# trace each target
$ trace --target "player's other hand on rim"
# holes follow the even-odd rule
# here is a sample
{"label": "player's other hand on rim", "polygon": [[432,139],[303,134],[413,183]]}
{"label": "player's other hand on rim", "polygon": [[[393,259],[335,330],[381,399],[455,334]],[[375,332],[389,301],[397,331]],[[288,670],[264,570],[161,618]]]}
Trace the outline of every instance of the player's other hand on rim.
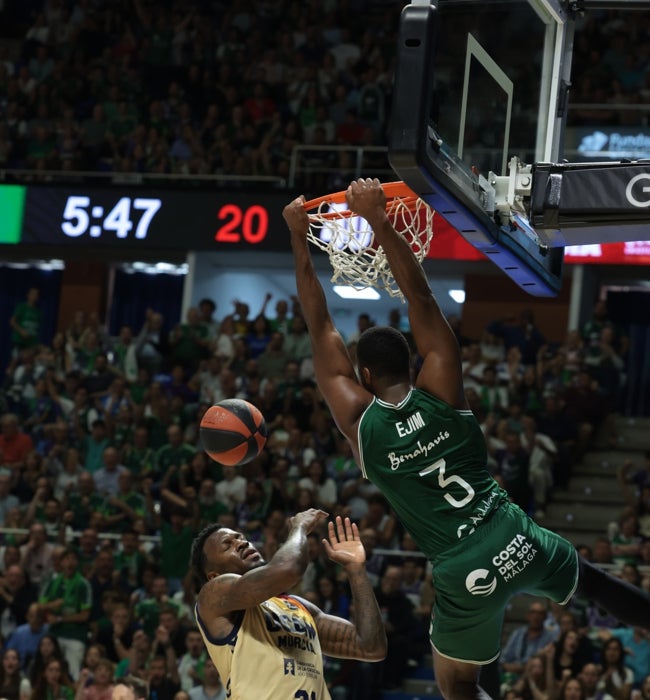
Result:
{"label": "player's other hand on rim", "polygon": [[386,197],[380,182],[377,178],[372,179],[368,178],[359,178],[351,183],[346,192],[346,199],[349,209],[367,220],[371,220],[372,218],[385,212],[386,202]]}
{"label": "player's other hand on rim", "polygon": [[301,195],[286,206],[283,211],[283,216],[292,234],[297,234],[306,236],[309,226],[309,218],[303,206],[305,202],[305,198]]}

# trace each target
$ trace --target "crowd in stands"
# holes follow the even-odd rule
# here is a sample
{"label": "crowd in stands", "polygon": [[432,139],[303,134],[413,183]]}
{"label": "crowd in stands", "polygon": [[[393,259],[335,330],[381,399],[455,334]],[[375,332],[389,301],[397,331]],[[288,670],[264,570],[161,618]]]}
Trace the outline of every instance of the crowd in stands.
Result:
{"label": "crowd in stands", "polygon": [[[362,477],[346,443],[336,429],[314,381],[309,338],[296,298],[274,300],[268,293],[254,316],[246,303],[235,301],[231,312],[217,320],[215,301],[203,298],[169,334],[160,313],[148,311],[141,328],[123,327],[111,337],[95,315],[79,314],[45,346],[39,342],[38,289],[31,289],[12,317],[13,350],[0,395],[0,523],[3,545],[0,551],[0,627],[5,649],[18,651],[17,677],[35,689],[45,676],[41,645],[50,644],[63,687],[69,678],[84,688],[90,672],[101,687],[104,675],[88,665],[91,649],[110,677],[145,676],[160,700],[184,689],[194,699],[214,677],[193,620],[194,587],[186,572],[190,545],[199,528],[216,521],[244,532],[270,558],[284,538],[287,516],[312,506],[356,520],[368,555],[368,569],[387,620],[389,655],[383,665],[328,662],[328,676],[340,699],[361,700],[379,697],[380,688],[397,688],[410,667],[427,653],[427,631],[433,596],[432,573],[378,491]],[[547,343],[530,311],[489,323],[480,339],[466,338],[456,317],[450,320],[462,349],[467,398],[485,432],[491,472],[514,500],[541,522],[554,489],[565,488],[572,469],[599,433],[616,445],[617,436],[609,424],[624,384],[625,335],[609,320],[605,303],[599,302],[586,326],[559,344]],[[256,404],[264,415],[270,435],[260,457],[241,467],[221,466],[200,448],[199,422],[207,407],[223,399],[238,397]],[[325,557],[317,533],[311,540],[311,563],[298,591],[328,611],[353,616],[345,580]],[[639,531],[624,521],[607,542],[615,555],[630,559],[650,555]],[[646,508],[650,467],[640,475],[624,464],[620,473],[635,513]],[[357,336],[374,323],[368,314],[359,315],[358,332],[345,339],[353,356]],[[387,321],[411,337],[397,308]],[[601,551],[587,556],[601,562]]]}
{"label": "crowd in stands", "polygon": [[[65,0],[38,0],[0,5],[0,167],[42,170],[201,174],[288,176],[293,146],[385,146],[396,47],[394,32],[403,3],[360,0],[297,3],[284,0],[257,3],[180,0],[158,3],[147,0],[99,0],[73,3]],[[649,88],[648,18],[641,12],[629,16],[611,11],[589,11],[578,24],[573,62],[574,86],[570,100],[581,103],[641,103]],[[570,113],[571,124],[643,124],[644,111],[585,109]],[[315,151],[309,155],[311,165],[333,170],[332,179],[318,184],[333,190],[341,176],[335,170],[349,171],[352,154]]]}
{"label": "crowd in stands", "polygon": [[[576,68],[573,72],[571,102],[584,105],[569,111],[569,124],[574,125],[639,127],[648,125],[648,113],[644,108],[650,96],[650,57],[648,53],[647,42],[650,32],[650,23],[647,13],[585,13],[577,24],[573,49],[573,64]],[[590,102],[599,104],[598,108],[587,106]]]}
{"label": "crowd in stands", "polygon": [[616,627],[616,620],[606,620],[602,612],[597,620],[589,617],[599,613],[591,609],[588,602],[574,598],[568,609],[553,604],[549,609],[544,601],[534,600],[528,607],[526,623],[512,631],[501,653],[500,664],[503,671],[502,691],[504,699],[513,700],[517,698],[576,700],[625,700],[646,698],[650,687],[650,642],[647,631],[638,628]]}
{"label": "crowd in stands", "polygon": [[160,3],[137,0],[80,2],[50,1],[8,4],[3,13],[3,34],[6,39],[13,32],[21,48],[16,56],[8,48],[0,58],[0,166],[40,169],[130,172],[288,176],[292,147],[306,144],[383,145],[385,117],[395,45],[394,32],[400,9],[397,3],[313,2],[212,3],[188,0]]}

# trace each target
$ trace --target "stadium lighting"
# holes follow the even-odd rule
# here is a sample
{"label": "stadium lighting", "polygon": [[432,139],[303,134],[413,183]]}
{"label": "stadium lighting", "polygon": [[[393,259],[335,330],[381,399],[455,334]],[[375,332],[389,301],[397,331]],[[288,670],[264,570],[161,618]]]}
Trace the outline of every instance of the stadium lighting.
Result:
{"label": "stadium lighting", "polygon": [[457,304],[464,304],[466,295],[464,289],[451,289],[447,291],[449,295]]}
{"label": "stadium lighting", "polygon": [[381,297],[379,293],[373,288],[369,287],[358,289],[351,286],[340,285],[335,285],[333,289],[336,294],[345,299],[364,300],[379,300]]}

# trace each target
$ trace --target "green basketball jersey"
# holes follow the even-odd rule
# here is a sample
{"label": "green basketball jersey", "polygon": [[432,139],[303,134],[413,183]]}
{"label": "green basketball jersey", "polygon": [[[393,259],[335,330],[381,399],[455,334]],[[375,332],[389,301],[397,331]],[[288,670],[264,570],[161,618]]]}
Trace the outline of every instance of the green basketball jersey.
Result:
{"label": "green basketball jersey", "polygon": [[379,488],[390,503],[400,521],[413,537],[421,551],[434,562],[439,554],[474,532],[476,527],[507,498],[486,469],[487,455],[485,441],[480,427],[471,411],[455,409],[443,401],[420,389],[412,389],[400,404],[394,405],[375,398],[362,415],[358,428],[358,441],[363,475]]}

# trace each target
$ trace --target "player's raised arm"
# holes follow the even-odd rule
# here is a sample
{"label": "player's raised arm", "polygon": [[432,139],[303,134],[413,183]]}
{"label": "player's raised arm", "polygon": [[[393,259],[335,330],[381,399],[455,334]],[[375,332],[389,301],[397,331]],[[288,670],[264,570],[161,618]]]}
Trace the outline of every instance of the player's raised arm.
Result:
{"label": "player's raised arm", "polygon": [[305,199],[301,196],[285,207],[283,214],[291,234],[291,243],[294,256],[297,293],[303,315],[310,335],[315,375],[320,390],[332,413],[333,417],[342,433],[356,444],[356,424],[362,412],[371,401],[373,397],[358,383],[353,365],[341,336],[334,325],[327,307],[325,295],[314,269],[307,239],[309,220],[303,206]]}
{"label": "player's raised arm", "polygon": [[331,521],[328,525],[328,538],[323,540],[328,556],[343,567],[348,577],[354,605],[354,623],[342,618],[323,613],[317,606],[304,602],[314,618],[318,631],[322,652],[328,656],[373,661],[379,661],[385,658],[387,651],[387,638],[379,607],[366,572],[366,561],[365,550],[359,535],[358,527],[347,518],[343,519],[338,515],[335,524]]}
{"label": "player's raised arm", "polygon": [[408,302],[408,312],[411,329],[418,351],[423,359],[423,365],[418,378],[417,385],[459,409],[466,406],[463,389],[460,351],[457,341],[431,291],[423,269],[406,240],[398,234],[387,216],[385,206],[386,198],[378,179],[360,179],[352,182],[347,191],[346,197],[349,208],[367,220],[386,255],[393,277]]}
{"label": "player's raised arm", "polygon": [[287,591],[299,582],[309,561],[307,545],[307,536],[328,514],[318,509],[310,509],[291,517],[289,535],[284,543],[267,563],[257,549],[239,532],[226,528],[208,528],[198,536],[193,545],[191,558],[195,578],[203,583],[197,599],[197,611],[203,624],[211,634],[218,637],[224,634],[223,625],[232,613],[256,606],[268,599]]}

